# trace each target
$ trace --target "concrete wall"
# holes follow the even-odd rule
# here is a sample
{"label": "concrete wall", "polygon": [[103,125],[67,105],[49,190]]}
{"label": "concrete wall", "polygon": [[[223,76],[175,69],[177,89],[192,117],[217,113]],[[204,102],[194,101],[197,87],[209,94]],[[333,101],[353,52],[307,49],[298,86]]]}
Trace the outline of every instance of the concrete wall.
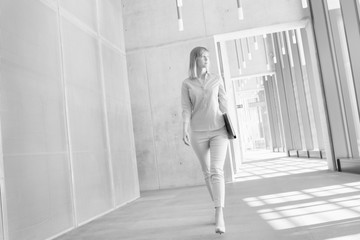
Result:
{"label": "concrete wall", "polygon": [[140,184],[141,190],[157,189],[190,185],[202,184],[203,182],[200,169],[196,158],[191,149],[185,146],[182,141],[182,125],[180,103],[180,88],[182,80],[187,77],[188,55],[193,47],[200,45],[208,47],[212,55],[212,71],[217,73],[215,53],[214,35],[280,23],[297,21],[308,16],[308,9],[303,9],[299,0],[271,0],[243,1],[245,20],[238,21],[236,1],[230,0],[198,0],[184,1],[183,11],[184,31],[179,33],[177,25],[176,1],[152,0],[147,1],[137,0],[122,0],[123,6],[125,36],[134,127]]}
{"label": "concrete wall", "polygon": [[85,223],[138,197],[139,191],[131,110],[122,22],[122,6],[115,0],[87,1],[55,0],[0,0],[0,57],[0,106],[2,150],[1,181],[5,182],[6,192],[1,191],[2,197],[6,194],[4,205],[8,218],[5,222],[5,231],[11,240],[47,239]]}

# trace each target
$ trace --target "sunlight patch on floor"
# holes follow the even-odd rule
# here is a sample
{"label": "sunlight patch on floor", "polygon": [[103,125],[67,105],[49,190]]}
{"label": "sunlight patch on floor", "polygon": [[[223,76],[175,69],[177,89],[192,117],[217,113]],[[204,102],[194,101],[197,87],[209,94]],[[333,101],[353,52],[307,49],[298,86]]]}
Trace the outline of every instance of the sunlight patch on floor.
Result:
{"label": "sunlight patch on floor", "polygon": [[328,238],[324,240],[353,240],[360,239],[360,232],[359,234],[355,234],[344,236],[332,238]]}
{"label": "sunlight patch on floor", "polygon": [[[254,197],[250,197],[243,199],[250,207],[259,208],[257,211],[260,217],[267,221],[269,225],[276,230],[281,230],[293,228],[333,222],[354,219],[360,217],[360,182],[352,182],[339,185],[334,185],[323,187],[307,189],[302,190]],[[297,202],[298,200],[300,203],[288,205],[292,202]]]}
{"label": "sunlight patch on floor", "polygon": [[256,162],[244,163],[239,171],[235,174],[235,182],[239,182],[269,178],[285,176],[295,174],[309,173],[312,172],[326,170],[328,169],[327,162],[322,159],[309,159],[287,158],[280,158],[282,159],[263,161],[265,162]]}

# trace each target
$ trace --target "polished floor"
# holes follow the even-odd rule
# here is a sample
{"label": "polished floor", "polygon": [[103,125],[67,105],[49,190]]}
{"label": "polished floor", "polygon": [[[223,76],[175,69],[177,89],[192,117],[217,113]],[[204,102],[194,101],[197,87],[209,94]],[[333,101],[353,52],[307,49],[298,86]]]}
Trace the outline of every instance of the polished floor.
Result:
{"label": "polished floor", "polygon": [[269,158],[263,157],[259,160],[252,159],[244,163],[234,182],[226,184],[226,206],[225,211],[226,233],[220,236],[214,233],[214,209],[209,200],[208,194],[204,186],[167,190],[144,192],[140,198],[132,203],[79,228],[57,238],[57,240],[146,240],[204,240],[219,239],[256,240],[360,240],[360,175],[327,171],[326,161],[320,159],[290,158],[272,154]]}

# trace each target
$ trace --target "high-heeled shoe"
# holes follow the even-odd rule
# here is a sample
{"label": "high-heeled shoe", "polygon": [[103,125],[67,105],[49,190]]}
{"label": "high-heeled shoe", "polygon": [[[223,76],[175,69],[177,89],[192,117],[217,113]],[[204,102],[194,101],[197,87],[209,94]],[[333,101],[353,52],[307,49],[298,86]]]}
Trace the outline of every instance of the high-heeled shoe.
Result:
{"label": "high-heeled shoe", "polygon": [[220,235],[224,233],[225,233],[225,225],[223,215],[222,208],[220,209],[216,209],[215,216],[215,233],[219,233]]}
{"label": "high-heeled shoe", "polygon": [[225,226],[216,226],[215,231],[215,233],[219,233],[220,235],[224,233],[225,233]]}

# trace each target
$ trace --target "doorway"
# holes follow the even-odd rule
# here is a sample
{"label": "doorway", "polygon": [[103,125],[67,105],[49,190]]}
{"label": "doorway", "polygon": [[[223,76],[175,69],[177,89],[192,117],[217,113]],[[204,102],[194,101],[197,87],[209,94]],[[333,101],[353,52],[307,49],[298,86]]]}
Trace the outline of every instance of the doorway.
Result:
{"label": "doorway", "polygon": [[247,161],[252,161],[270,158],[273,153],[277,157],[287,156],[291,157],[327,158],[329,167],[334,168],[333,158],[325,153],[331,152],[330,147],[323,142],[329,141],[327,131],[327,122],[322,119],[326,115],[319,72],[317,62],[317,57],[314,52],[315,45],[310,19],[296,22],[276,25],[215,36],[219,72],[223,78],[225,87],[228,93],[230,110],[229,114],[236,126],[239,138],[231,142],[231,166],[235,174],[241,168],[241,164]]}
{"label": "doorway", "polygon": [[[274,126],[271,126],[269,119],[272,115],[272,109],[268,109],[274,105],[271,101],[267,87],[267,77],[258,76],[249,76],[246,78],[240,78],[233,81],[235,95],[236,111],[237,118],[239,122],[238,126],[239,130],[242,134],[240,135],[243,152],[243,162],[248,162],[261,160],[276,157],[282,157],[286,155],[282,149],[276,156],[272,156],[276,149],[273,149],[272,136],[277,134],[270,132],[274,130]],[[275,141],[279,139],[274,139]]]}

